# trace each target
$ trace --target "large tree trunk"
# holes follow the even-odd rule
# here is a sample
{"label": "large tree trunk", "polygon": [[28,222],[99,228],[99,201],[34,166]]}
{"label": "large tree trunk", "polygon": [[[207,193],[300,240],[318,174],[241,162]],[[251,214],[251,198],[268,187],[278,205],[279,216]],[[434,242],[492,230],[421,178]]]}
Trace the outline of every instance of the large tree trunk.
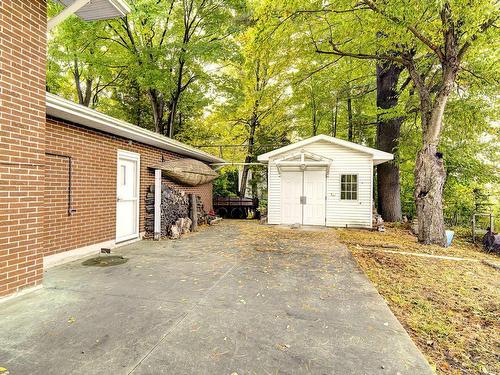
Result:
{"label": "large tree trunk", "polygon": [[[400,221],[402,218],[400,192],[400,176],[399,165],[395,160],[377,165],[377,186],[378,210],[384,220],[390,222]],[[399,95],[397,87],[398,80],[403,68],[389,62],[384,62],[377,65],[376,69],[377,77],[377,107],[384,110],[390,109],[396,107]],[[394,153],[397,149],[399,144],[400,130],[403,119],[402,117],[388,118],[379,115],[377,122],[377,148],[385,152]]]}
{"label": "large tree trunk", "polygon": [[427,95],[421,95],[421,106],[423,137],[423,146],[417,155],[415,169],[415,190],[414,195],[418,220],[418,241],[425,244],[436,244],[446,246],[446,240],[443,211],[443,192],[446,176],[446,172],[444,167],[443,156],[436,148],[439,143],[445,107],[455,79],[457,70],[454,66],[449,69],[444,68],[442,88],[432,102]]}
{"label": "large tree trunk", "polygon": [[418,221],[418,241],[425,244],[437,244],[443,246],[446,244],[442,200],[443,190],[446,174],[442,157],[437,151],[437,147],[432,144],[426,144],[417,155],[415,170],[415,198]]}

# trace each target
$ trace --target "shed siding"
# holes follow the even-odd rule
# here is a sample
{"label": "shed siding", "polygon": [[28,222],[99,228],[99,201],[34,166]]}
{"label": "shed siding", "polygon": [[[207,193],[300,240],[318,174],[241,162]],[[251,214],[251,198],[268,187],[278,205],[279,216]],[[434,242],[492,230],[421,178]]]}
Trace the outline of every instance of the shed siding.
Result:
{"label": "shed siding", "polygon": [[[372,191],[373,163],[371,155],[323,141],[319,141],[300,148],[303,150],[329,158],[332,162],[327,180],[326,195],[326,225],[340,227],[348,226],[355,227],[371,227],[372,213]],[[299,150],[295,149],[276,156],[269,161],[269,185],[268,208],[268,223],[273,224],[281,224],[281,179],[274,162],[288,155],[295,153]],[[358,199],[354,201],[340,200],[340,184],[341,174],[358,174]]]}
{"label": "shed siding", "polygon": [[269,174],[268,179],[269,183],[268,190],[268,223],[273,224],[281,224],[281,179],[277,168],[275,164],[269,163]]}

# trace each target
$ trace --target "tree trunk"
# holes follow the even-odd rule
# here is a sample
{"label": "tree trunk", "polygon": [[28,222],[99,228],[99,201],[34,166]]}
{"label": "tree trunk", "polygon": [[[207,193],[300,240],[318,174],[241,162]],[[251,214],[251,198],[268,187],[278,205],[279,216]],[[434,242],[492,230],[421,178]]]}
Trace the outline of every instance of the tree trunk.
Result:
{"label": "tree trunk", "polygon": [[348,140],[352,142],[353,140],[353,124],[352,105],[352,100],[349,92],[349,95],[347,99],[347,103],[348,121]]}
{"label": "tree trunk", "polygon": [[337,131],[337,126],[338,108],[338,97],[336,97],[336,102],[335,106],[333,119],[332,124],[333,122],[332,131],[332,136],[335,137],[336,137]]}
{"label": "tree trunk", "polygon": [[164,112],[164,107],[165,107],[164,103],[163,98],[161,98],[156,89],[149,89],[148,94],[152,107],[152,111],[155,129],[155,133],[156,132],[160,134],[165,135],[165,125],[163,120]]}
{"label": "tree trunk", "polygon": [[438,153],[436,145],[430,144],[425,144],[423,148],[418,152],[416,161],[415,172],[415,191],[414,195],[418,220],[418,241],[425,244],[436,244],[444,246],[446,242],[443,213],[442,198],[443,190],[446,174],[441,154]]}
{"label": "tree trunk", "polygon": [[[395,160],[377,165],[377,185],[378,211],[382,216],[385,221],[392,222],[401,221],[402,217],[401,209],[400,188],[400,176],[399,165]],[[380,109],[389,109],[394,108],[398,104],[399,94],[397,88],[398,79],[403,68],[389,62],[384,62],[377,65],[376,69],[377,77],[377,107]],[[403,121],[403,117],[389,118],[385,118],[379,115],[377,121],[377,148],[383,151],[391,153],[397,152],[399,141],[401,125]]]}
{"label": "tree trunk", "polygon": [[433,102],[427,95],[421,95],[421,108],[423,136],[423,146],[417,155],[415,169],[415,190],[414,195],[418,220],[418,241],[425,244],[436,244],[446,246],[446,239],[443,212],[443,192],[446,176],[446,172],[444,167],[443,156],[437,149],[441,133],[444,110],[455,79],[457,70],[454,66],[449,69],[444,69],[442,87]]}
{"label": "tree trunk", "polygon": [[248,174],[249,168],[249,163],[251,163],[253,159],[254,148],[255,138],[255,131],[258,124],[258,121],[255,115],[251,122],[250,127],[250,131],[247,150],[247,154],[245,158],[242,174],[241,181],[239,189],[239,196],[244,198],[245,194],[247,185]]}
{"label": "tree trunk", "polygon": [[312,128],[312,132],[311,136],[317,136],[318,126],[317,111],[316,102],[313,89],[311,87],[311,102]]}
{"label": "tree trunk", "polygon": [[[89,107],[91,102],[92,96],[92,86],[93,80],[88,78],[86,81],[85,94],[83,103],[80,103],[87,107]],[[97,101],[97,95],[96,93],[96,97],[95,101]]]}
{"label": "tree trunk", "polygon": [[174,135],[174,128],[176,112],[177,112],[178,97],[173,97],[168,109],[169,110],[167,120],[167,133],[168,137],[172,138]]}

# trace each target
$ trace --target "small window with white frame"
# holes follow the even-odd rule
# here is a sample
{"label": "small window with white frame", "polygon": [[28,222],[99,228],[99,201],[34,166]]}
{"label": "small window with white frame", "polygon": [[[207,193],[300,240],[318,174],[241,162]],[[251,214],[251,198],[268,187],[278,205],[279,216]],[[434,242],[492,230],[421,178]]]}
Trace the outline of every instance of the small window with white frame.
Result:
{"label": "small window with white frame", "polygon": [[341,174],[341,200],[358,200],[358,186],[357,175],[353,174]]}

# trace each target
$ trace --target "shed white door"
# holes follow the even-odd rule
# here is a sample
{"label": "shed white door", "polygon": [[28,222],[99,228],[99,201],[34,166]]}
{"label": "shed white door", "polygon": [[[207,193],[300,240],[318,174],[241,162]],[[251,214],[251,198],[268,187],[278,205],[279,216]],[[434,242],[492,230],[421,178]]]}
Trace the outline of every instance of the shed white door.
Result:
{"label": "shed white door", "polygon": [[281,177],[281,194],[282,200],[281,204],[282,222],[284,224],[291,224],[302,223],[302,206],[300,200],[302,193],[302,186],[303,172],[299,171],[300,172],[282,172]]}
{"label": "shed white door", "polygon": [[140,158],[139,154],[123,151],[118,151],[117,174],[117,195],[116,218],[116,242],[123,241],[139,237],[139,167]]}
{"label": "shed white door", "polygon": [[325,205],[326,179],[324,170],[314,171],[307,170],[294,172],[290,171],[283,171],[281,174],[281,211],[282,215],[281,224],[293,224],[297,223],[307,225],[325,225]]}
{"label": "shed white door", "polygon": [[303,225],[325,225],[325,190],[326,178],[324,170],[304,170],[304,180],[303,187],[304,185],[303,195],[305,198],[305,203],[303,206]]}

